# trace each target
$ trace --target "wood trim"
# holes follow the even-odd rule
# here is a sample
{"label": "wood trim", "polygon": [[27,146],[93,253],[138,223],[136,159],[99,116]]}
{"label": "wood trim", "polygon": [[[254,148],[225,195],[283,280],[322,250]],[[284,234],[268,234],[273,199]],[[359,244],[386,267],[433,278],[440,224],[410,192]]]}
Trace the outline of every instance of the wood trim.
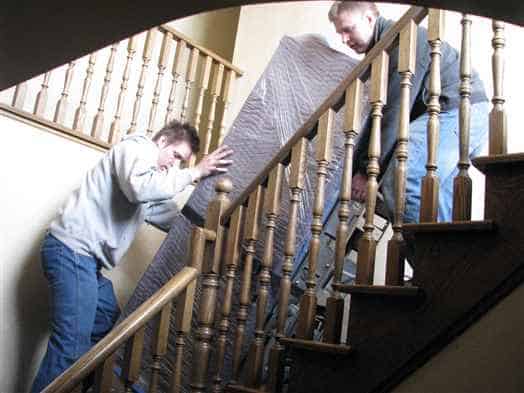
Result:
{"label": "wood trim", "polygon": [[497,154],[486,156],[482,156],[474,158],[472,160],[473,165],[479,170],[485,174],[488,168],[496,165],[507,165],[516,164],[524,162],[524,153],[513,153],[511,154]]}
{"label": "wood trim", "polygon": [[316,352],[328,353],[333,354],[342,355],[346,355],[350,354],[353,350],[350,346],[343,344],[334,344],[323,342],[293,338],[283,338],[279,341],[283,344],[294,349],[298,349]]}
{"label": "wood trim", "polygon": [[162,31],[171,33],[175,37],[186,42],[189,48],[196,48],[203,54],[207,56],[211,57],[219,63],[223,64],[225,68],[232,70],[240,77],[245,73],[228,61],[221,57],[215,53],[198,44],[188,37],[175,29],[167,25],[162,25],[158,27]]}
{"label": "wood trim", "polygon": [[263,184],[276,164],[285,162],[289,156],[293,147],[301,138],[308,137],[316,127],[318,120],[327,110],[336,106],[352,82],[358,78],[362,78],[374,60],[382,51],[386,50],[392,45],[396,38],[407,23],[413,19],[418,24],[427,14],[427,9],[414,6],[409,9],[396,24],[390,28],[379,42],[370,51],[362,61],[358,63],[352,71],[305,122],[290,139],[276,154],[273,158],[237,199],[231,204],[222,217],[222,224],[226,223],[231,215],[238,206],[244,204],[249,196],[259,184]]}
{"label": "wood trim", "polygon": [[69,392],[73,388],[102,362],[118,349],[119,346],[123,344],[139,330],[169,302],[184,291],[198,276],[198,270],[192,267],[185,267],[179,272],[172,279],[117,326],[106,336],[93,347],[70,368],[63,373],[48,386],[43,392],[48,393]]}
{"label": "wood trim", "polygon": [[446,232],[454,233],[455,232],[491,232],[496,230],[496,224],[491,220],[485,220],[483,221],[457,221],[453,222],[431,223],[404,224],[402,229],[406,232],[417,233]]}
{"label": "wood trim", "polygon": [[421,288],[412,286],[403,286],[381,285],[359,285],[333,284],[334,288],[341,292],[348,293],[353,295],[376,296],[412,297],[417,297],[424,293]]}
{"label": "wood trim", "polygon": [[2,114],[13,119],[21,121],[32,126],[35,126],[41,129],[63,137],[70,140],[95,149],[104,152],[110,149],[111,145],[96,139],[86,134],[74,130],[32,114],[32,113],[17,109],[5,104],[0,103],[0,114]]}

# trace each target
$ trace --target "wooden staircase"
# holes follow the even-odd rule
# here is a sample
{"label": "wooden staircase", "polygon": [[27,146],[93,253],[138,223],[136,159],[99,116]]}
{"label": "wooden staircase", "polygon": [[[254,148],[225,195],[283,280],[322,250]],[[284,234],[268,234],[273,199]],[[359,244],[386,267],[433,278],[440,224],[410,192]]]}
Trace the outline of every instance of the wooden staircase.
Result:
{"label": "wooden staircase", "polygon": [[[400,52],[413,54],[413,26],[426,16],[426,10],[414,6],[387,33],[311,116],[237,199],[231,204],[227,196],[233,186],[223,180],[217,186],[217,198],[210,203],[204,228],[194,228],[191,277],[182,284],[178,281],[169,299],[156,300],[156,320],[153,376],[157,379],[166,350],[165,341],[169,334],[170,302],[176,301],[175,333],[180,342],[171,391],[183,392],[181,373],[185,336],[194,334],[190,392],[274,392],[323,393],[388,391],[472,324],[489,309],[524,281],[524,244],[520,229],[524,220],[524,154],[497,154],[476,159],[474,163],[486,176],[485,220],[442,223],[403,224],[396,219],[385,285],[372,285],[376,244],[372,237],[376,199],[378,168],[368,166],[369,179],[365,231],[359,243],[357,285],[343,285],[341,278],[348,231],[347,217],[352,175],[353,147],[359,130],[363,83],[371,66],[373,120],[372,139],[378,139],[386,82],[386,53],[400,37]],[[341,100],[345,105],[344,135],[345,139],[344,173],[341,189],[332,297],[327,300],[324,342],[313,342],[314,319],[317,308],[315,266],[319,263],[318,252],[324,197],[325,170],[330,160],[330,144],[335,109],[341,107]],[[285,326],[289,307],[298,215],[305,184],[307,147],[316,139],[317,174],[308,277],[305,301],[301,304],[296,338],[286,336]],[[264,365],[265,341],[264,322],[268,304],[273,258],[275,220],[279,214],[285,166],[288,170],[289,204],[275,338],[269,351],[269,368],[266,379]],[[69,391],[71,377],[77,382],[97,368],[100,373],[111,368],[112,360],[95,353],[97,349],[109,356],[125,340],[122,331],[119,339],[113,332],[105,340],[113,346],[109,349],[100,344],[79,360],[80,370],[66,371],[46,392]],[[126,387],[128,392],[138,380],[145,319],[137,313],[133,329],[125,332],[126,343]],[[252,298],[251,282],[257,241],[264,236],[264,250],[259,276],[255,336],[246,364],[247,378],[242,378],[241,361],[250,334],[247,325]],[[231,330],[233,286],[241,263],[243,267],[236,332]],[[409,257],[415,274],[409,284],[402,281],[404,239],[414,245],[414,254]],[[234,337],[231,385],[223,384],[227,336]],[[201,290],[196,329],[190,330],[196,276],[200,273]],[[341,293],[351,294],[347,340],[340,340],[344,302]],[[505,146],[504,116],[498,116],[491,131],[501,140],[497,146]],[[469,200],[466,188],[469,178],[462,174],[458,201]],[[438,32],[441,11],[432,10],[430,25]],[[380,147],[370,143],[370,163],[380,156]],[[291,358],[291,373],[285,382],[283,369],[285,357]],[[406,117],[401,131],[407,133],[410,111],[403,111]],[[223,299],[217,300],[222,277],[225,281]],[[409,90],[403,90],[403,106],[408,106]],[[407,145],[407,136],[399,137],[399,145]],[[401,71],[409,83],[410,70]],[[153,382],[149,392],[160,390]],[[492,113],[504,115],[500,106]],[[216,361],[216,370],[210,367],[211,360]],[[501,76],[501,67],[496,67],[495,74]],[[403,209],[402,202],[397,202],[398,211]],[[265,214],[265,234],[261,225]],[[494,103],[503,100],[495,94]],[[439,69],[432,66],[432,74]]]}
{"label": "wooden staircase", "polygon": [[486,221],[466,222],[410,224],[404,226],[404,231],[414,235],[415,249],[413,287],[363,286],[340,286],[340,290],[351,294],[348,343],[353,350],[343,356],[327,353],[314,345],[306,345],[289,340],[284,342],[290,351],[293,362],[288,392],[357,392],[388,391],[473,323],[488,310],[524,281],[524,244],[521,231],[524,213],[520,208],[524,203],[524,153],[476,158],[474,165],[486,174]]}

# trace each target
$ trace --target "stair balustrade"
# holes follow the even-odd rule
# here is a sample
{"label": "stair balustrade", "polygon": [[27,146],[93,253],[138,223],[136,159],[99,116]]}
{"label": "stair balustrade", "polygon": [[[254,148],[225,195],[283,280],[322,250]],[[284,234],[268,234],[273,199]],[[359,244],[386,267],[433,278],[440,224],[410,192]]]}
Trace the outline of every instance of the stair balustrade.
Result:
{"label": "stair balustrade", "polygon": [[[44,392],[67,391],[96,368],[96,391],[106,391],[112,363],[111,353],[128,338],[123,374],[128,392],[138,379],[144,324],[154,315],[153,363],[150,391],[157,391],[159,366],[166,351],[166,338],[173,299],[178,296],[175,304],[177,341],[176,358],[171,388],[175,393],[183,390],[181,375],[184,352],[184,337],[189,336],[197,274],[202,271],[202,289],[192,359],[191,392],[204,392],[211,388],[213,392],[280,392],[283,384],[284,349],[288,347],[346,357],[355,351],[363,353],[349,367],[358,368],[357,362],[372,364],[380,357],[378,349],[389,337],[382,334],[382,318],[393,321],[398,310],[399,319],[392,322],[394,332],[397,325],[410,326],[409,313],[416,312],[434,318],[431,307],[438,308],[438,298],[417,309],[424,300],[425,291],[439,294],[439,288],[419,288],[416,283],[432,281],[417,261],[414,266],[417,280],[411,285],[404,284],[405,232],[429,233],[446,231],[446,236],[475,233],[491,236],[497,228],[493,221],[471,222],[471,180],[468,174],[469,117],[471,68],[471,19],[463,14],[460,78],[460,123],[458,174],[454,182],[453,223],[436,223],[438,203],[437,152],[440,105],[440,50],[443,34],[443,10],[429,10],[428,40],[431,50],[427,137],[428,147],[427,172],[421,187],[421,224],[404,224],[405,192],[408,152],[411,83],[415,71],[417,26],[428,14],[425,8],[411,7],[307,120],[233,203],[226,198],[233,185],[224,179],[217,186],[217,197],[209,204],[205,227],[193,229],[192,266],[186,268],[89,352],[47,388]],[[392,237],[388,244],[385,285],[377,285],[373,281],[376,243],[373,237],[373,220],[377,201],[382,111],[387,102],[389,50],[399,50],[400,106],[395,175],[395,206]],[[315,277],[325,195],[325,176],[331,157],[331,141],[334,116],[345,103],[344,136],[344,164],[339,198],[340,204],[331,295],[327,300],[323,342],[313,342],[314,320],[317,312],[316,281]],[[365,224],[358,251],[356,285],[342,283],[342,273],[348,238],[348,222],[354,145],[361,128],[361,101],[368,76],[371,125]],[[286,337],[298,215],[305,183],[307,149],[316,142],[317,179],[312,219],[307,287],[300,306],[296,338]],[[475,159],[476,166],[492,168],[505,163],[522,165],[523,154],[506,155],[506,117],[502,92],[503,57],[503,23],[495,21],[493,25],[493,109],[490,116],[490,152],[495,158]],[[278,300],[278,314],[273,340],[267,340],[264,328],[270,291],[276,221],[280,211],[281,199],[289,197],[288,218]],[[201,121],[201,98],[209,83],[214,109],[225,76],[226,101],[237,73],[220,62],[214,66],[207,52],[204,72],[199,80],[200,93],[194,121],[210,131],[214,121],[212,110],[207,124]],[[252,301],[253,266],[264,212],[266,217],[264,245],[256,304],[256,317],[253,341],[246,347],[249,338],[246,326]],[[393,382],[399,377],[397,365],[389,365],[386,358],[384,367],[369,371],[378,382],[373,388],[391,386],[379,378],[390,375]],[[173,112],[173,96],[181,73],[180,62],[185,43],[177,46],[167,117]],[[194,65],[200,49],[193,47],[186,78],[185,104],[195,80]],[[343,293],[352,293],[355,303],[350,308],[348,339],[343,339],[342,322],[345,311]],[[407,349],[395,341],[393,358],[409,357],[425,348]],[[216,368],[210,374],[210,367],[216,312],[221,312],[217,322]],[[233,288],[241,266],[239,310],[233,310]],[[224,374],[228,349],[232,354],[232,379],[226,382]],[[355,391],[368,391],[371,383],[362,374]],[[491,220],[505,216],[488,204],[487,211]],[[224,296],[219,310],[217,304],[221,275],[224,283]],[[438,260],[440,249],[427,251],[428,259]],[[282,187],[286,172],[290,195],[283,195]],[[236,332],[229,330],[230,319],[235,316],[237,321]],[[209,148],[211,135],[209,131],[204,139],[204,152]],[[440,339],[440,330],[420,340]],[[446,318],[456,318],[451,309],[442,310]],[[500,183],[488,180],[488,191],[495,189]],[[363,304],[375,304],[376,308],[367,314]],[[227,348],[227,337],[232,334],[234,338],[232,348]],[[181,116],[185,118],[187,106],[183,103]],[[378,339],[367,341],[366,329],[371,329],[369,337]],[[434,262],[426,269],[439,269]],[[158,78],[167,66],[162,63]],[[422,239],[426,247],[431,238]],[[416,255],[424,257],[425,248]],[[144,67],[150,57],[144,55]],[[268,359],[267,372],[265,366],[265,353]],[[245,249],[241,253],[242,235]],[[366,353],[366,345],[374,350]],[[243,361],[248,346],[247,361]]]}
{"label": "stair balustrade", "polygon": [[[117,43],[69,63],[65,72],[59,99],[53,102],[57,88],[52,84],[60,82],[61,70],[51,70],[36,78],[43,80],[38,91],[32,91],[30,81],[23,82],[15,88],[12,99],[9,103],[0,103],[0,107],[4,110],[57,131],[75,139],[105,149],[118,142],[127,134],[141,132],[149,136],[169,121],[175,119],[189,123],[196,128],[202,141],[202,154],[206,154],[221,144],[228,130],[227,113],[233,100],[235,81],[243,75],[242,71],[213,52],[201,46],[168,25],[162,25]],[[183,78],[186,84],[182,92],[177,89]],[[166,74],[171,75],[171,80],[166,84]],[[135,59],[137,52],[141,54],[140,59]],[[194,165],[196,161],[194,157],[189,164]],[[79,69],[85,65],[85,72]]]}

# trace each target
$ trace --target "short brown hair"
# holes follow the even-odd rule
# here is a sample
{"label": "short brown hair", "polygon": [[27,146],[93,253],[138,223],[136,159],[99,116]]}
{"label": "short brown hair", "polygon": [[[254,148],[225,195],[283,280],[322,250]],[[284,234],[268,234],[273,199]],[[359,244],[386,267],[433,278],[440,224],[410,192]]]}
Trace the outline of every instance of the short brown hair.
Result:
{"label": "short brown hair", "polygon": [[330,8],[328,15],[329,20],[334,23],[335,19],[343,12],[360,11],[362,12],[368,10],[372,11],[375,17],[379,17],[379,10],[374,2],[354,1],[335,1]]}
{"label": "short brown hair", "polygon": [[187,142],[190,146],[193,153],[194,154],[198,153],[200,148],[200,140],[196,129],[188,123],[182,123],[176,120],[173,120],[168,123],[153,136],[152,140],[156,142],[161,138],[159,137],[165,136],[168,144],[172,144],[176,142],[183,141]]}

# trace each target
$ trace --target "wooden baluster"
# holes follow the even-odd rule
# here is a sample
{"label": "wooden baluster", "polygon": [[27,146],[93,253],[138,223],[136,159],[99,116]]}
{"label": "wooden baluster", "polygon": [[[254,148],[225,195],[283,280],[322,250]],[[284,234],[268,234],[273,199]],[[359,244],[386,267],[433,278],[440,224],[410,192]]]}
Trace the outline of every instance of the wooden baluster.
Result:
{"label": "wooden baluster", "polygon": [[396,151],[396,155],[397,165],[395,169],[395,207],[393,225],[393,235],[388,243],[385,281],[386,285],[403,285],[404,275],[404,241],[402,233],[402,229],[405,206],[405,195],[407,168],[409,134],[410,114],[410,91],[412,84],[412,78],[414,74],[416,65],[416,50],[417,28],[413,20],[400,32],[398,71],[401,77],[400,88],[400,105],[398,139]]}
{"label": "wooden baluster", "polygon": [[228,117],[228,113],[232,100],[236,75],[235,70],[229,70],[226,75],[224,83],[223,101],[224,105],[221,122],[220,125],[218,143],[219,147],[223,142],[223,140],[226,135],[227,121]]}
{"label": "wooden baluster", "polygon": [[457,165],[459,170],[458,174],[454,179],[453,204],[452,218],[454,221],[471,219],[472,197],[472,181],[468,173],[470,163],[469,159],[470,123],[470,118],[471,74],[471,25],[472,21],[469,15],[463,13],[462,22],[462,35],[460,71],[461,84],[459,89],[461,97],[459,111],[459,160]]}
{"label": "wooden baluster", "polygon": [[147,33],[144,45],[143,53],[142,58],[143,61],[136,94],[136,98],[134,103],[132,117],[128,134],[136,132],[136,128],[138,120],[144,88],[147,76],[147,71],[151,58],[154,45],[155,29],[150,29]]}
{"label": "wooden baluster", "polygon": [[507,154],[507,117],[504,107],[505,99],[503,95],[504,58],[503,53],[505,47],[504,26],[504,22],[493,20],[492,24],[493,32],[492,46],[493,48],[492,62],[493,84],[493,97],[492,99],[493,107],[490,113],[489,154]]}
{"label": "wooden baluster", "polygon": [[137,331],[128,341],[126,344],[124,358],[124,363],[122,371],[122,375],[125,385],[125,392],[130,393],[134,392],[132,386],[137,382],[140,374],[141,358],[143,349],[145,326]]}
{"label": "wooden baluster", "polygon": [[161,362],[167,351],[172,303],[167,303],[155,317],[154,321],[153,330],[154,334],[152,340],[152,352],[151,377],[149,389],[149,393],[153,393],[157,392],[158,388],[161,366]]}
{"label": "wooden baluster", "polygon": [[372,285],[373,281],[376,242],[373,237],[374,223],[374,218],[378,186],[377,178],[380,172],[379,159],[381,153],[380,139],[381,129],[382,109],[386,102],[387,97],[388,67],[389,55],[384,51],[372,62],[370,101],[372,109],[371,115],[372,119],[368,153],[369,161],[367,169],[367,174],[368,178],[367,185],[366,215],[364,227],[364,233],[359,242],[357,263],[356,284]]}
{"label": "wooden baluster", "polygon": [[427,128],[428,154],[426,169],[426,175],[422,178],[420,209],[420,222],[436,222],[438,213],[439,180],[437,174],[437,150],[439,142],[439,122],[440,106],[439,99],[441,92],[440,70],[441,50],[441,38],[443,33],[444,15],[443,11],[435,9],[430,9],[428,15],[428,41],[431,48],[431,61],[429,91],[429,101],[427,105],[427,109],[429,117]]}
{"label": "wooden baluster", "polygon": [[205,91],[207,90],[209,83],[211,68],[213,61],[212,57],[206,56],[205,62],[204,62],[201,75],[200,74],[199,85],[200,89],[196,106],[194,120],[194,126],[198,131],[200,127],[203,106]]}
{"label": "wooden baluster", "polygon": [[34,110],[33,112],[35,115],[44,117],[48,99],[48,89],[50,81],[51,72],[46,72],[44,76],[43,81],[41,85],[41,89],[37,95],[35,102]]}
{"label": "wooden baluster", "polygon": [[235,211],[232,216],[228,233],[226,250],[224,259],[226,272],[225,273],[226,278],[223,303],[222,301],[221,318],[218,327],[219,335],[217,339],[217,369],[213,381],[213,392],[218,393],[222,392],[222,375],[224,368],[226,345],[230,322],[229,319],[231,311],[233,294],[233,288],[237,270],[240,251],[240,240],[242,223],[244,212],[244,208],[241,204]]}
{"label": "wooden baluster", "polygon": [[118,43],[111,46],[109,59],[106,68],[106,72],[104,78],[104,82],[102,88],[98,110],[93,122],[91,133],[91,136],[95,138],[100,139],[103,131],[104,120],[104,116],[105,104],[109,90],[116,52],[118,48]]}
{"label": "wooden baluster", "polygon": [[[345,139],[344,146],[344,159],[342,181],[339,198],[340,203],[338,213],[339,221],[337,229],[335,252],[335,263],[333,283],[339,285],[342,281],[342,276],[347,243],[349,235],[349,228],[348,223],[350,211],[351,189],[352,176],[353,174],[352,167],[355,139],[360,131],[361,123],[361,104],[363,84],[360,79],[356,79],[346,91],[345,108],[344,135]],[[344,300],[339,292],[335,290],[332,295],[327,299],[326,310],[326,320],[323,337],[325,342],[339,344],[342,327],[342,319],[344,307]]]}
{"label": "wooden baluster", "polygon": [[219,283],[220,264],[222,257],[222,244],[223,228],[220,222],[222,216],[229,203],[227,195],[232,189],[232,184],[230,180],[223,178],[217,182],[216,188],[217,194],[216,198],[208,205],[205,228],[216,231],[216,240],[214,244],[214,248],[206,247],[202,278],[201,302],[198,315],[198,325],[195,336],[193,354],[194,363],[190,387],[191,392],[196,393],[204,393],[207,389],[207,379],[209,358],[211,347],[211,340],[213,336],[213,329],[216,306],[217,294]]}
{"label": "wooden baluster", "polygon": [[100,365],[96,368],[95,372],[93,388],[94,393],[103,393],[110,392],[113,386],[114,372],[114,361],[117,353],[113,353]]}
{"label": "wooden baluster", "polygon": [[241,360],[241,355],[249,309],[251,302],[251,285],[253,266],[253,261],[256,250],[255,248],[258,237],[263,200],[264,191],[262,185],[258,185],[256,189],[251,194],[249,200],[244,231],[245,253],[245,258],[241,280],[240,301],[237,317],[237,328],[235,338],[233,354],[232,383],[239,381]]}
{"label": "wooden baluster", "polygon": [[322,231],[322,219],[324,207],[325,193],[325,185],[327,173],[327,169],[331,158],[332,144],[332,127],[334,119],[334,111],[330,109],[320,117],[318,124],[316,159],[317,163],[317,180],[312,217],[311,229],[312,235],[309,246],[308,269],[308,276],[306,282],[306,289],[301,299],[300,304],[299,315],[296,334],[299,339],[313,339],[314,321],[316,313],[317,302],[316,289],[316,277],[318,260],[320,248],[320,235]]}
{"label": "wooden baluster", "polygon": [[28,83],[26,82],[22,82],[16,86],[14,94],[11,105],[16,108],[24,110],[23,109],[24,105],[27,94]]}
{"label": "wooden baluster", "polygon": [[199,54],[200,52],[198,48],[193,48],[191,51],[190,57],[187,68],[186,77],[186,85],[183,103],[181,108],[180,121],[183,123],[186,117],[189,104],[190,93],[192,86],[195,81],[195,76],[199,58]]}
{"label": "wooden baluster", "polygon": [[296,230],[301,193],[304,188],[304,180],[306,160],[307,138],[301,138],[293,148],[291,160],[291,172],[289,180],[289,185],[291,193],[290,197],[288,229],[285,242],[284,251],[284,259],[282,267],[282,276],[280,283],[278,314],[276,333],[276,339],[271,349],[270,356],[269,383],[270,391],[276,392],[281,382],[280,375],[280,365],[284,348],[280,341],[285,335],[285,324],[287,319],[289,299],[291,288],[291,276],[293,269],[293,262],[295,254],[296,242]]}
{"label": "wooden baluster", "polygon": [[63,124],[66,116],[69,105],[68,99],[70,86],[73,76],[75,64],[75,61],[71,61],[68,65],[65,76],[64,85],[61,95],[61,97],[58,102],[56,108],[54,118],[54,122],[61,124]]}
{"label": "wooden baluster", "polygon": [[266,312],[270,290],[274,247],[274,233],[276,225],[276,221],[280,208],[281,193],[284,168],[283,164],[278,164],[270,173],[264,208],[266,212],[266,230],[265,235],[264,252],[259,277],[259,284],[257,302],[257,309],[255,331],[255,338],[249,352],[248,371],[247,382],[248,386],[259,387],[262,381],[265,336],[264,327],[266,316]]}
{"label": "wooden baluster", "polygon": [[120,124],[123,107],[125,102],[128,85],[130,74],[130,69],[136,52],[137,36],[129,37],[127,48],[127,55],[126,64],[124,70],[120,87],[120,91],[117,102],[117,105],[114,117],[110,127],[109,139],[109,143],[112,144],[117,143],[121,138],[121,124]]}
{"label": "wooden baluster", "polygon": [[[182,374],[185,345],[185,340],[191,328],[191,324],[194,300],[196,288],[196,281],[193,281],[179,297],[175,300],[176,304],[175,309],[176,310],[175,323],[176,338],[175,343],[175,363],[172,376],[170,393],[178,393],[182,392]],[[194,227],[192,234],[190,247],[191,251],[191,261],[190,266],[195,267],[200,273],[202,266],[206,238],[201,227]]]}
{"label": "wooden baluster", "polygon": [[180,77],[183,71],[182,66],[182,59],[187,45],[185,41],[179,40],[176,47],[175,57],[172,68],[172,81],[165,118],[165,123],[168,123],[172,119],[173,115],[174,104],[176,95],[176,88]]}
{"label": "wooden baluster", "polygon": [[170,32],[166,32],[163,37],[161,49],[158,64],[158,71],[157,78],[153,94],[152,104],[150,109],[147,133],[148,136],[151,136],[155,129],[155,122],[159,99],[161,92],[161,87],[163,78],[168,61],[171,55],[172,41],[172,36]]}
{"label": "wooden baluster", "polygon": [[216,107],[217,99],[220,93],[222,82],[224,68],[223,64],[217,64],[215,71],[212,78],[211,85],[210,93],[211,97],[211,102],[208,117],[208,122],[206,132],[204,136],[204,145],[202,150],[202,154],[208,154],[210,148],[212,137],[213,123],[214,125]]}
{"label": "wooden baluster", "polygon": [[91,85],[92,77],[94,71],[94,67],[96,63],[96,57],[97,55],[96,52],[89,55],[88,65],[86,71],[86,76],[84,80],[80,102],[78,108],[76,109],[73,124],[73,129],[78,131],[82,131],[84,126],[86,115],[86,109],[87,99],[89,91]]}

